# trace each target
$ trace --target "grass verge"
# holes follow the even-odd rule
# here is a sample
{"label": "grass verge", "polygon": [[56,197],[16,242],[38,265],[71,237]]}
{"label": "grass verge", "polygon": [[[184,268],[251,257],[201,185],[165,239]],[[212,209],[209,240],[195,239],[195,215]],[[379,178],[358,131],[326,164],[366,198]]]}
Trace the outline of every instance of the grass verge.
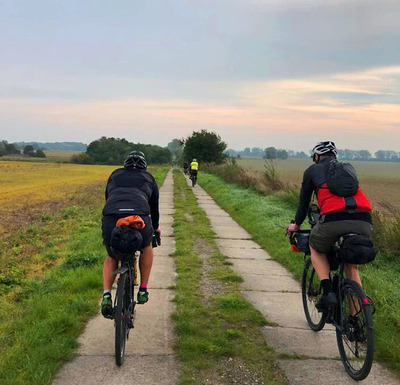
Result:
{"label": "grass verge", "polygon": [[[263,195],[251,189],[242,188],[228,183],[215,176],[203,173],[199,179],[199,183],[214,199],[221,207],[231,214],[234,219],[251,234],[256,242],[269,252],[272,257],[279,261],[291,271],[297,279],[301,279],[303,264],[301,254],[295,254],[290,251],[287,239],[284,235],[284,229],[293,217],[295,211],[292,204],[281,197],[274,195]],[[374,317],[375,321],[375,334],[376,358],[400,374],[400,346],[398,342],[400,338],[400,288],[398,284],[400,273],[400,264],[392,258],[387,258],[383,255],[369,265],[360,267],[364,290],[374,299],[377,311]]]}
{"label": "grass verge", "polygon": [[[20,271],[21,279],[7,280],[7,271],[3,272],[3,281],[13,284],[0,297],[0,384],[15,385],[49,385],[62,364],[73,357],[77,344],[77,339],[89,318],[98,312],[98,303],[101,292],[101,265],[105,254],[101,236],[100,221],[101,208],[104,202],[104,186],[95,185],[93,189],[83,191],[75,197],[70,207],[60,212],[54,212],[43,221],[20,231],[19,237],[25,248],[35,247],[35,254],[32,258],[42,263],[47,258],[53,260],[54,265],[39,275],[31,277],[23,276],[23,265]],[[151,169],[160,186],[167,174],[168,168]],[[24,261],[19,259],[21,266]]]}
{"label": "grass verge", "polygon": [[175,261],[178,275],[176,285],[176,310],[173,316],[178,337],[175,347],[176,353],[182,364],[182,384],[216,383],[220,384],[237,383],[266,383],[270,384],[286,382],[276,365],[276,353],[266,345],[260,327],[267,324],[261,313],[242,297],[239,287],[240,278],[229,266],[224,256],[219,253],[209,221],[205,213],[198,205],[194,195],[180,172],[174,171],[174,202],[175,206],[174,223],[174,233],[176,241]]}

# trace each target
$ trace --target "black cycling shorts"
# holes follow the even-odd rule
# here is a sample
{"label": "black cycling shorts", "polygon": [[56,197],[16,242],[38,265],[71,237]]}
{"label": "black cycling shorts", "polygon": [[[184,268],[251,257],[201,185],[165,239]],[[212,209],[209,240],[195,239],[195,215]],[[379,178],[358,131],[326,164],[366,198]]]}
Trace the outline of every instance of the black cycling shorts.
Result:
{"label": "black cycling shorts", "polygon": [[198,170],[191,170],[191,175],[197,176],[198,172]]}
{"label": "black cycling shorts", "polygon": [[[103,244],[105,245],[108,255],[112,257],[112,254],[110,248],[111,234],[115,226],[118,219],[125,217],[126,215],[122,216],[103,216],[102,221],[102,228]],[[152,243],[152,240],[154,231],[152,225],[151,216],[141,216],[144,221],[145,225],[144,229],[138,230],[142,236],[143,240],[140,250]]]}

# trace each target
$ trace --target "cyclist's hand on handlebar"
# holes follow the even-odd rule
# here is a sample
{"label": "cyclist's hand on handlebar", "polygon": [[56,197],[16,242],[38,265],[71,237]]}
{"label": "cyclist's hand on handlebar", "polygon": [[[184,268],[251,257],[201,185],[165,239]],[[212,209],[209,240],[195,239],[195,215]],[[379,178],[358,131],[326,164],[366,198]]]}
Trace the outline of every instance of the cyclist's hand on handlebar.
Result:
{"label": "cyclist's hand on handlebar", "polygon": [[153,246],[154,247],[160,246],[161,244],[161,230],[159,227],[158,229],[154,231]]}
{"label": "cyclist's hand on handlebar", "polygon": [[300,230],[300,226],[295,223],[292,223],[288,225],[286,229],[286,233],[289,237],[292,233],[299,231]]}

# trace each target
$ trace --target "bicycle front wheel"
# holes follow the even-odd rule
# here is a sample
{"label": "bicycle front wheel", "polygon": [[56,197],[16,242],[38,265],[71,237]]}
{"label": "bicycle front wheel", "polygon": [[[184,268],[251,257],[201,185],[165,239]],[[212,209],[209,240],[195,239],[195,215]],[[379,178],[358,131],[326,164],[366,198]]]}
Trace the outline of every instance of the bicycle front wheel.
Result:
{"label": "bicycle front wheel", "polygon": [[366,295],[363,290],[356,282],[346,279],[341,286],[340,295],[340,305],[338,309],[336,331],[337,341],[341,359],[345,369],[349,376],[355,380],[360,381],[366,378],[370,371],[373,360],[373,349],[374,341],[372,307],[371,301]]}
{"label": "bicycle front wheel", "polygon": [[305,263],[302,280],[302,299],[304,311],[309,327],[313,330],[317,332],[323,329],[325,324],[327,315],[324,313],[319,312],[315,306],[318,301],[322,295],[322,289],[318,278],[316,272],[313,267],[310,258]]}
{"label": "bicycle front wheel", "polygon": [[116,303],[114,316],[115,324],[115,355],[116,363],[119,367],[123,364],[125,351],[125,345],[127,337],[127,324],[128,320],[127,313],[127,299],[126,295],[127,291],[126,286],[125,288],[127,282],[126,278],[126,274],[120,274],[119,281],[117,286],[116,299]]}

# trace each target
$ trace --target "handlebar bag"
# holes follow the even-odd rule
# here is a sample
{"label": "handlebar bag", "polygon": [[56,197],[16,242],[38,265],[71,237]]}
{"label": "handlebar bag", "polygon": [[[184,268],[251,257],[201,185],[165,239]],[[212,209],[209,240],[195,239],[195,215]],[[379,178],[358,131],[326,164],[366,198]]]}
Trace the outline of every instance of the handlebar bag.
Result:
{"label": "handlebar bag", "polygon": [[295,246],[301,251],[307,254],[310,254],[309,239],[310,234],[310,230],[299,230],[295,235]]}
{"label": "handlebar bag", "polygon": [[377,252],[373,245],[372,241],[368,238],[361,235],[355,234],[345,238],[340,249],[339,254],[341,258],[345,263],[356,264],[365,264],[371,262],[375,259]]}

